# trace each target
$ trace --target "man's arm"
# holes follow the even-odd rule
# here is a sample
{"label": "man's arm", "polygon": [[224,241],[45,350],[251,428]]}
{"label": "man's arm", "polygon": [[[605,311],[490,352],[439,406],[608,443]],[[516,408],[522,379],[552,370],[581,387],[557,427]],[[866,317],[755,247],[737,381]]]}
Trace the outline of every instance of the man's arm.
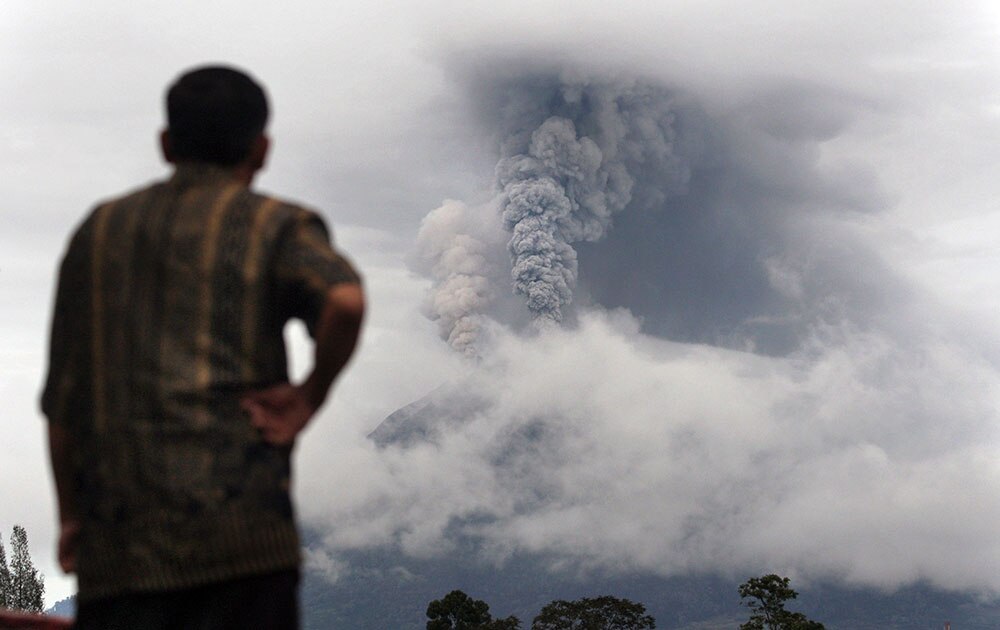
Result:
{"label": "man's arm", "polygon": [[359,336],[365,309],[364,291],[359,283],[339,283],[329,289],[314,330],[315,352],[313,370],[300,385],[284,384],[246,395],[241,403],[251,416],[251,423],[260,430],[265,440],[279,446],[291,445],[325,400],[335,379],[353,354]]}
{"label": "man's arm", "polygon": [[76,494],[79,452],[73,443],[74,425],[87,421],[81,416],[92,404],[89,346],[90,311],[89,276],[92,252],[91,229],[93,213],[73,235],[60,265],[51,328],[48,372],[40,406],[47,419],[49,451],[57,498],[59,529],[57,557],[61,568],[68,573],[75,573],[77,536],[79,531],[78,498]]}
{"label": "man's arm", "polygon": [[58,545],[58,559],[60,567],[67,573],[75,573],[76,563],[76,544],[79,527],[78,512],[73,492],[74,480],[73,451],[69,432],[63,425],[50,422],[48,426],[48,435],[50,456],[56,488],[60,529]]}

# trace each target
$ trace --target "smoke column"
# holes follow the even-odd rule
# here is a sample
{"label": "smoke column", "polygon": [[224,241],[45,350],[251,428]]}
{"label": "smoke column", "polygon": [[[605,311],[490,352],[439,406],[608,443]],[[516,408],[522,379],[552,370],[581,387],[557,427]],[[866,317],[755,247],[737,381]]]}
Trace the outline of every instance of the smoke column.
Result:
{"label": "smoke column", "polygon": [[[563,321],[565,307],[571,303],[578,274],[577,258],[573,243],[602,240],[612,224],[613,216],[630,205],[639,171],[661,196],[682,191],[689,176],[687,165],[674,151],[674,117],[669,93],[640,84],[621,84],[561,81],[551,92],[535,91],[538,103],[515,92],[511,97],[513,120],[503,121],[509,135],[501,142],[503,153],[495,172],[504,227],[511,234],[507,247],[511,258],[513,290],[524,298],[531,314],[539,323]],[[527,134],[518,123],[540,117],[544,119]]]}
{"label": "smoke column", "polygon": [[[496,168],[496,199],[478,208],[450,200],[426,216],[418,236],[416,266],[434,281],[425,309],[451,347],[468,356],[480,356],[483,331],[489,320],[511,319],[498,305],[511,291],[524,300],[532,320],[539,326],[563,321],[577,283],[578,265],[574,243],[600,241],[611,229],[615,213],[661,207],[665,199],[684,192],[691,173],[686,160],[675,148],[675,115],[672,95],[663,88],[637,82],[589,80],[550,74],[495,83],[479,92],[485,99],[487,125],[497,130],[500,158]],[[503,262],[505,243],[509,263]]]}

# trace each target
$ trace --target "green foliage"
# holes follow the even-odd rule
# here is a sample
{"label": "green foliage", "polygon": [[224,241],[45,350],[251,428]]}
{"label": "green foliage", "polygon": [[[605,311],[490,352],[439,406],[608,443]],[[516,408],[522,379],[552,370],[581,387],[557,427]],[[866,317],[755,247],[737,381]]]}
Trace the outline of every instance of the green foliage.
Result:
{"label": "green foliage", "polygon": [[460,590],[454,590],[441,599],[432,601],[428,606],[426,614],[429,620],[426,626],[426,630],[520,630],[520,621],[514,616],[494,620],[489,612],[489,606],[483,600],[475,600]]}
{"label": "green foliage", "polygon": [[584,598],[570,602],[562,600],[553,601],[544,607],[532,623],[532,630],[647,630],[655,628],[655,619],[645,613],[645,608],[642,604],[609,596],[602,596],[594,598]]}
{"label": "green foliage", "polygon": [[784,607],[786,602],[796,598],[798,593],[789,586],[790,582],[789,578],[779,576],[775,574],[770,574],[755,578],[751,578],[739,586],[739,593],[743,604],[751,610],[751,615],[748,621],[740,626],[740,630],[824,630],[823,624],[810,620],[801,613],[787,611]]}
{"label": "green foliage", "polygon": [[[571,601],[556,600],[546,605],[532,623],[531,630],[655,630],[655,619],[646,613],[645,607],[641,604],[609,596],[595,597]],[[503,619],[493,619],[485,601],[475,600],[460,590],[455,590],[439,600],[434,600],[428,605],[426,630],[521,630],[521,621],[513,615]]]}

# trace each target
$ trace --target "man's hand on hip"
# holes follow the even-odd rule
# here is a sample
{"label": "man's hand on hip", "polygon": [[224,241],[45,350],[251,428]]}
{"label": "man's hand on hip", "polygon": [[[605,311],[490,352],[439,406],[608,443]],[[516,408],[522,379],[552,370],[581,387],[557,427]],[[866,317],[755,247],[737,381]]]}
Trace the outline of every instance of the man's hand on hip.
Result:
{"label": "man's hand on hip", "polygon": [[76,561],[79,533],[79,522],[75,520],[61,522],[57,553],[60,568],[67,574],[71,574],[76,572]]}
{"label": "man's hand on hip", "polygon": [[260,431],[264,440],[277,446],[288,446],[293,444],[298,433],[304,428],[315,413],[316,407],[302,386],[297,386],[285,383],[263,390],[247,394],[241,401],[241,405],[250,415],[251,424]]}
{"label": "man's hand on hip", "polygon": [[241,402],[242,407],[249,412],[252,425],[258,429],[267,442],[280,446],[289,446],[323,403],[333,382],[353,353],[357,342],[365,309],[364,294],[360,284],[343,282],[329,289],[316,326],[313,370],[301,385],[283,384],[245,395]]}

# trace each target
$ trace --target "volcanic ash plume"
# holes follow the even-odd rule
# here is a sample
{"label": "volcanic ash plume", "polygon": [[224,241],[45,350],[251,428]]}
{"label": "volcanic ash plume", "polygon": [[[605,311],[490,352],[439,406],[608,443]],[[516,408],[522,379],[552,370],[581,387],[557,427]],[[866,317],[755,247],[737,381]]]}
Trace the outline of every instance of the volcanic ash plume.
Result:
{"label": "volcanic ash plume", "polygon": [[[479,356],[483,332],[489,321],[504,321],[501,311],[511,318],[510,299],[516,294],[524,299],[535,324],[562,322],[578,279],[576,242],[601,240],[610,229],[614,215],[628,208],[638,211],[683,191],[690,174],[685,160],[674,151],[675,123],[671,96],[665,89],[634,83],[568,81],[554,76],[535,76],[484,86],[479,92],[491,95],[484,118],[497,130],[501,156],[496,168],[497,197],[490,203],[476,207],[449,200],[425,218],[418,237],[417,266],[434,280],[426,311],[453,348],[469,356]],[[505,279],[508,254],[514,293]],[[635,193],[642,189],[641,203]]]}
{"label": "volcanic ash plume", "polygon": [[496,242],[499,231],[489,214],[481,209],[473,209],[458,201],[449,200],[424,218],[417,239],[418,266],[433,279],[434,287],[425,306],[427,316],[438,323],[441,334],[454,349],[470,357],[476,356],[483,328],[482,313],[495,297],[491,277],[496,275],[496,262],[489,260],[492,248],[488,243]]}
{"label": "volcanic ash plume", "polygon": [[[629,206],[637,183],[662,195],[681,191],[688,178],[688,168],[673,150],[674,130],[670,96],[664,91],[646,86],[564,82],[541,91],[534,82],[528,95],[515,92],[510,96],[516,119],[502,124],[511,134],[501,143],[505,151],[496,168],[499,202],[505,229],[512,234],[507,246],[511,258],[513,290],[523,296],[536,321],[561,322],[565,307],[570,304],[578,273],[576,252],[572,243],[601,240],[611,226],[613,215]],[[518,125],[525,117],[524,105],[530,94],[540,98],[533,116],[544,118],[528,136]]]}

